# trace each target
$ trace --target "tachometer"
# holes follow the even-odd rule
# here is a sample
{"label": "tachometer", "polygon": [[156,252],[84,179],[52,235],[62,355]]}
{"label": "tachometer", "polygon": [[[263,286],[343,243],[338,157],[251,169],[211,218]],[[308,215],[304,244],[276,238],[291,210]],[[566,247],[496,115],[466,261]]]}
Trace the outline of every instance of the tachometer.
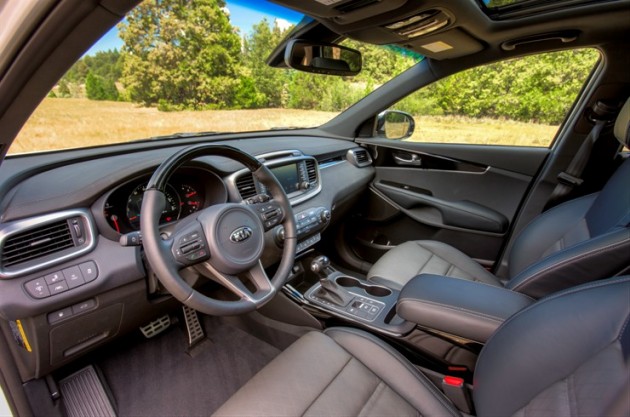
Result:
{"label": "tachometer", "polygon": [[[134,189],[127,200],[126,213],[128,222],[135,230],[139,229],[140,223],[140,213],[144,191],[146,190],[146,184],[141,184]],[[165,208],[160,219],[160,223],[167,223],[175,221],[179,219],[181,214],[181,204],[178,194],[171,185],[167,185],[165,190],[166,204]]]}
{"label": "tachometer", "polygon": [[181,216],[184,217],[189,215],[197,211],[202,207],[203,201],[203,197],[197,189],[192,186],[185,184],[180,185],[181,207]]}

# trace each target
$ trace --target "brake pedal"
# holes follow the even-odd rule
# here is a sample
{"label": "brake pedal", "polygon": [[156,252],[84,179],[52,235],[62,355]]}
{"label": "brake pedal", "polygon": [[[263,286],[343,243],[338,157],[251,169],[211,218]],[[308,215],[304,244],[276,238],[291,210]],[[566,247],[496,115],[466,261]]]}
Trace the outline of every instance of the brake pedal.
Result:
{"label": "brake pedal", "polygon": [[148,339],[153,337],[161,333],[170,327],[171,323],[171,319],[170,319],[169,315],[165,315],[152,321],[144,326],[142,326],[139,328],[142,334]]}
{"label": "brake pedal", "polygon": [[202,327],[198,316],[197,311],[187,306],[182,306],[185,323],[187,332],[188,340],[188,348],[190,349],[206,338],[204,331]]}

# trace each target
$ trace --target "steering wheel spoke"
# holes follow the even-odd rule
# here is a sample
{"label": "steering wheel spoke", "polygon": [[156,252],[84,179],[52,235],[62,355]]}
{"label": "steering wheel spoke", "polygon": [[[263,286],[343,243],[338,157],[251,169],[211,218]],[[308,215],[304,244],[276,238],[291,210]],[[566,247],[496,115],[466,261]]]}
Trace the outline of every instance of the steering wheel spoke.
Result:
{"label": "steering wheel spoke", "polygon": [[[237,276],[221,272],[214,267],[208,262],[196,266],[207,277],[218,283],[238,297],[240,300],[255,303],[261,303],[272,297],[275,293],[275,289],[269,280],[260,262],[257,262],[255,266]],[[255,290],[249,289],[246,282],[251,283]]]}

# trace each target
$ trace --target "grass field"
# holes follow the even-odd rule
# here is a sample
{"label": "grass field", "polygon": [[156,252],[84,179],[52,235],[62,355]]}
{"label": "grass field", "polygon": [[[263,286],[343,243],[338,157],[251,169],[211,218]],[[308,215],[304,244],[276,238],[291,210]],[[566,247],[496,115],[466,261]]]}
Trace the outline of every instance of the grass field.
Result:
{"label": "grass field", "polygon": [[[85,99],[71,99],[47,98],[34,113],[8,152],[18,153],[67,148],[85,147],[132,140],[180,132],[218,131],[229,132],[268,130],[273,127],[317,126],[331,119],[337,113],[287,109],[229,110],[161,112],[154,108],[144,108],[130,103],[93,101]],[[538,124],[457,117],[437,117],[421,116],[416,118],[415,134],[408,140],[428,142],[493,144],[534,146],[548,146],[558,127]]]}

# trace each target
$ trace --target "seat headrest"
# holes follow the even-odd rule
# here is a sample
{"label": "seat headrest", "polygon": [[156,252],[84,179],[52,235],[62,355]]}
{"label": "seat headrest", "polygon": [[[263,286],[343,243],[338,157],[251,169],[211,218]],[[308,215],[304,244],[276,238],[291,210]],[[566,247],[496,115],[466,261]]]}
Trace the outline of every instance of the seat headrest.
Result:
{"label": "seat headrest", "polygon": [[618,115],[614,127],[614,134],[621,144],[630,147],[630,98],[628,98]]}

